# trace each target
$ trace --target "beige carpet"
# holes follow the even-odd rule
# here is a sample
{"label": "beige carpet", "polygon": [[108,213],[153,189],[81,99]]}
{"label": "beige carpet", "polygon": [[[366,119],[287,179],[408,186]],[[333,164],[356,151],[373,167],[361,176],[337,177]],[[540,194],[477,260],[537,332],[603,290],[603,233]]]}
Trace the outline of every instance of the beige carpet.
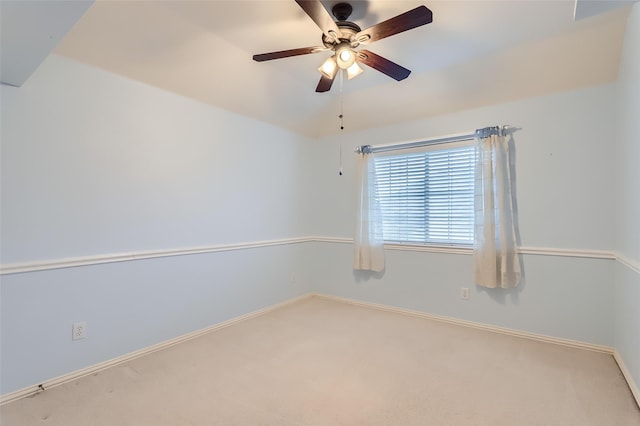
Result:
{"label": "beige carpet", "polygon": [[640,425],[640,412],[612,356],[594,352],[527,340],[314,297],[310,298],[108,370],[3,406],[0,412],[1,426],[54,425],[68,426],[117,425],[327,425],[577,425],[581,426]]}

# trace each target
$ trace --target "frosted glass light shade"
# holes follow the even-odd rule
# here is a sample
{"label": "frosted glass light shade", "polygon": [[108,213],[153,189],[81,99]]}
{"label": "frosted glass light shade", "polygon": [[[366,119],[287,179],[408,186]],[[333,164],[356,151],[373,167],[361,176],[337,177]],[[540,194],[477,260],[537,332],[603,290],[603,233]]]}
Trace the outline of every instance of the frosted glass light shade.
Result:
{"label": "frosted glass light shade", "polygon": [[332,79],[335,77],[338,67],[335,58],[335,56],[333,56],[329,58],[317,69],[326,77]]}
{"label": "frosted glass light shade", "polygon": [[349,80],[359,75],[363,72],[363,69],[355,62],[348,68],[347,69],[347,75]]}
{"label": "frosted glass light shade", "polygon": [[347,69],[355,63],[355,52],[352,51],[350,47],[347,43],[343,43],[336,51],[336,59],[338,67],[342,69]]}

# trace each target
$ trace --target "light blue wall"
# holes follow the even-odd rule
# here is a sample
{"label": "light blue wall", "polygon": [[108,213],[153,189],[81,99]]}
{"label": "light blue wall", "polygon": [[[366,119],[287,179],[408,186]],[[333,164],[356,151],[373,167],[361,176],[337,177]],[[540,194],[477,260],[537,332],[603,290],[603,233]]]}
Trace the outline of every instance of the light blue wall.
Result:
{"label": "light blue wall", "polygon": [[[316,234],[352,238],[356,213],[355,207],[354,146],[364,144],[379,144],[468,132],[487,125],[508,124],[522,129],[515,133],[517,199],[522,247],[574,251],[613,252],[614,243],[614,190],[615,159],[611,152],[615,142],[610,133],[615,121],[615,83],[576,91],[530,99],[442,116],[403,125],[375,129],[326,139],[315,145],[317,162],[315,172],[318,177],[318,209],[330,202],[331,207],[318,220]],[[473,285],[471,255],[386,250],[387,261],[385,275],[364,280],[351,270],[351,248],[348,244],[316,245],[318,265],[313,286],[319,291],[351,298],[601,345],[613,346],[614,288],[614,261],[609,259],[524,255],[525,281],[517,290],[486,290]],[[345,152],[344,177],[335,176],[334,169],[340,142]],[[460,287],[471,287],[471,300],[460,300]]]}
{"label": "light blue wall", "polygon": [[[3,265],[162,250],[170,250],[296,237],[308,234],[303,211],[307,174],[300,160],[310,142],[295,134],[52,55],[21,88],[2,86],[1,248]],[[305,278],[305,248],[296,244],[236,251],[142,260],[1,276],[1,394],[5,394],[309,292]],[[71,323],[78,321],[87,322],[88,338],[71,342]]]}
{"label": "light blue wall", "polygon": [[297,236],[304,232],[305,215],[299,214],[307,173],[298,160],[309,143],[301,136],[59,57],[51,56],[22,88],[2,86],[2,264],[44,259],[241,242]]}
{"label": "light blue wall", "polygon": [[[317,261],[313,267],[314,287],[319,292],[357,300],[391,306],[522,331],[607,346],[613,346],[613,300],[612,291],[613,261],[608,259],[591,259],[549,256],[524,256],[526,280],[519,288],[507,290],[480,288],[473,284],[471,255],[466,255],[386,250],[386,272],[381,276],[352,271],[352,248],[350,244],[323,244],[316,244],[313,252]],[[470,300],[460,300],[460,287],[470,287]]]}
{"label": "light blue wall", "polygon": [[[296,244],[228,252],[181,256],[7,275],[2,277],[2,361],[2,394],[36,384],[213,325],[310,292],[310,288],[304,284],[306,251]],[[77,321],[87,321],[88,338],[77,341],[71,341],[71,324]],[[293,272],[297,280],[290,280]]]}
{"label": "light blue wall", "polygon": [[635,266],[635,269],[621,263],[616,266],[615,346],[633,377],[637,387],[640,387],[640,166],[640,4],[635,3],[628,21],[620,69],[618,87],[618,131],[616,173],[616,249],[625,260]]}
{"label": "light blue wall", "polygon": [[622,359],[627,369],[632,376],[637,390],[640,385],[640,272],[634,271],[625,265],[618,263],[615,270],[615,315],[614,319],[615,333],[615,347],[619,355]]}
{"label": "light blue wall", "polygon": [[[324,139],[313,145],[316,150],[314,175],[319,177],[315,211],[324,210],[316,225],[315,234],[352,237],[355,217],[354,147],[364,144],[382,144],[465,133],[490,125],[507,124],[522,128],[514,134],[517,166],[516,172],[520,229],[524,246],[590,250],[613,250],[615,242],[613,218],[615,157],[611,152],[616,140],[610,132],[615,122],[616,88],[614,83],[586,89],[491,106],[394,126],[373,129]],[[343,146],[344,176],[337,176],[339,144]]]}

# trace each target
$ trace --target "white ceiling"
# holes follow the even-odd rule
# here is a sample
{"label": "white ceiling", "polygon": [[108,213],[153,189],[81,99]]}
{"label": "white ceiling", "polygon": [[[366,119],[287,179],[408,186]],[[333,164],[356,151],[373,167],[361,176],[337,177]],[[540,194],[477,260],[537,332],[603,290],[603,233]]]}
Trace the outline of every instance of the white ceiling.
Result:
{"label": "white ceiling", "polygon": [[[354,11],[350,19],[365,28],[423,4],[433,11],[433,23],[369,44],[368,49],[412,70],[410,77],[400,83],[366,66],[363,75],[342,84],[346,131],[399,123],[448,112],[615,81],[629,7],[623,7],[603,14],[600,8],[624,5],[629,2],[598,2],[597,15],[592,17],[594,8],[576,7],[575,0],[447,1],[390,1],[351,1]],[[73,59],[312,137],[320,137],[336,133],[341,98],[339,80],[330,92],[319,94],[314,91],[319,79],[317,68],[329,54],[325,52],[259,63],[252,61],[252,54],[295,48],[321,45],[321,31],[293,0],[231,1],[103,1],[97,0],[58,45],[54,52]],[[323,1],[327,9],[339,1]]]}

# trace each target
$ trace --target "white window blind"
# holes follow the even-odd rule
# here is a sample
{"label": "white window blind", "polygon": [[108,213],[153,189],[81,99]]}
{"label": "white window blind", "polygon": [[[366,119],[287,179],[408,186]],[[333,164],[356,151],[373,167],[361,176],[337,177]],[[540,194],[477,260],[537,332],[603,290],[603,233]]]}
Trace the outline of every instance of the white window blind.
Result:
{"label": "white window blind", "polygon": [[423,152],[388,155],[375,157],[375,166],[377,178],[378,196],[382,213],[384,240],[390,242],[432,244],[473,245],[474,213],[474,190],[475,146],[471,144],[446,147],[438,146]]}

